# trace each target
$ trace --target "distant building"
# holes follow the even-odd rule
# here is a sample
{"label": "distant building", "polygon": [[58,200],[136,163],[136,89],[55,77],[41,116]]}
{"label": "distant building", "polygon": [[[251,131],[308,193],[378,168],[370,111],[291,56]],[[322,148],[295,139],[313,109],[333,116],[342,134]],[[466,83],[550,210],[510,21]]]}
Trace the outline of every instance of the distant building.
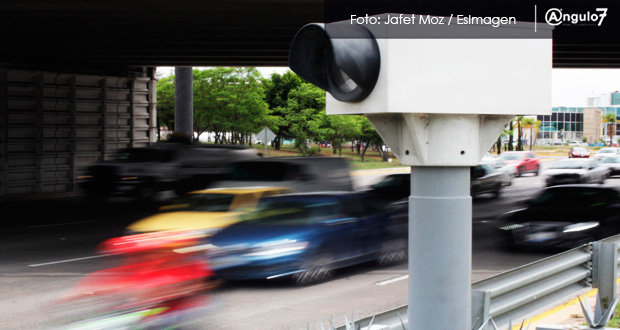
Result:
{"label": "distant building", "polygon": [[584,128],[583,135],[587,140],[588,143],[593,143],[597,141],[601,136],[603,131],[602,126],[602,116],[603,112],[604,112],[602,108],[584,108]]}
{"label": "distant building", "polygon": [[620,91],[616,91],[612,93],[611,94],[611,105],[620,105]]}
{"label": "distant building", "polygon": [[[536,119],[542,122],[538,132],[537,139],[537,144],[545,145],[570,141],[580,141],[585,137],[588,143],[595,143],[601,138],[607,136],[607,125],[602,122],[603,116],[608,113],[612,113],[616,115],[617,120],[620,121],[620,106],[590,106],[586,107],[553,107],[551,115],[538,115]],[[609,94],[609,103],[614,102],[614,94],[620,104],[620,93],[616,92]],[[596,100],[588,98],[588,103],[595,104],[599,104],[604,103],[600,100]],[[616,123],[615,136],[620,136],[620,124]]]}

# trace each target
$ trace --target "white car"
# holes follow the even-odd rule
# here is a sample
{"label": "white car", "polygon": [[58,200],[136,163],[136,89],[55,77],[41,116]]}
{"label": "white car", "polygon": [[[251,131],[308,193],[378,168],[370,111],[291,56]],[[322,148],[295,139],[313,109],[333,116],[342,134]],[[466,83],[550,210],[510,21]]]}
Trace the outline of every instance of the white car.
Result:
{"label": "white car", "polygon": [[611,156],[616,156],[620,155],[620,148],[614,147],[607,147],[599,150],[593,157],[593,158],[597,160],[601,160],[606,157]]}
{"label": "white car", "polygon": [[513,178],[517,175],[516,166],[508,164],[501,159],[494,157],[490,157],[486,156],[481,160],[481,164],[485,164],[491,166],[495,170],[501,173],[502,185],[507,186],[511,185]]}
{"label": "white car", "polygon": [[545,172],[545,180],[547,186],[551,186],[561,184],[590,183],[598,183],[603,184],[610,174],[609,168],[601,165],[597,160],[579,158],[574,158],[570,159],[565,159],[557,161]]}
{"label": "white car", "polygon": [[619,175],[620,175],[620,155],[616,155],[618,156],[612,156],[604,157],[602,161],[601,160],[601,165],[608,168],[610,172],[610,176]]}

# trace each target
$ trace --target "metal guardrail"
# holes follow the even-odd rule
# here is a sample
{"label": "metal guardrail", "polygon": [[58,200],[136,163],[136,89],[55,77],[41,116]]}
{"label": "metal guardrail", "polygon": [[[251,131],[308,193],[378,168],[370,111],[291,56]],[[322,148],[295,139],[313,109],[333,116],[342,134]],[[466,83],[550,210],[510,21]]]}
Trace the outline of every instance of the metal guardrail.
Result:
{"label": "metal guardrail", "polygon": [[[543,310],[559,304],[594,288],[598,289],[603,303],[613,301],[616,297],[616,281],[620,264],[620,234],[603,240],[587,244],[497,275],[472,284],[472,326],[476,329],[486,329],[491,322],[486,322],[491,318],[496,326],[505,326],[513,321],[517,321],[530,317]],[[389,311],[355,321],[355,329],[365,329],[372,323],[372,329],[404,329],[407,324],[407,305]],[[352,328],[350,324],[336,329],[343,330]]]}

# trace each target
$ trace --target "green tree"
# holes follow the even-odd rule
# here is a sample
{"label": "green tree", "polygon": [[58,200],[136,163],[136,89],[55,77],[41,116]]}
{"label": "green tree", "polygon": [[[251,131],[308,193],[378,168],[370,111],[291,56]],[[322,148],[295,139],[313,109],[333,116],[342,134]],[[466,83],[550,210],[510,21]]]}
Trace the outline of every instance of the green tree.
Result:
{"label": "green tree", "polygon": [[533,143],[535,139],[535,134],[534,130],[536,129],[537,132],[539,126],[542,123],[534,118],[522,118],[521,123],[522,128],[525,129],[529,129],[530,131],[530,141],[529,150],[531,151],[533,148]]}
{"label": "green tree", "polygon": [[303,155],[309,155],[309,150],[307,140],[318,140],[325,137],[329,132],[326,124],[327,120],[325,112],[325,91],[309,83],[303,83],[288,94],[287,105],[281,109],[284,114],[286,114],[285,118],[289,125],[291,134],[296,138],[296,146]]}
{"label": "green tree", "polygon": [[262,127],[268,123],[267,113],[269,108],[264,100],[264,92],[259,73],[255,68],[232,68],[221,67],[205,70],[194,69],[194,130],[199,135],[205,132],[214,132],[216,143],[222,143],[243,144],[251,134],[257,132]]}
{"label": "green tree", "polygon": [[375,146],[379,150],[383,160],[387,162],[387,153],[383,153],[382,147],[383,145],[383,140],[367,118],[364,116],[359,118],[360,124],[360,132],[361,150],[360,156],[362,162],[364,161],[366,152],[370,146]]}
{"label": "green tree", "polygon": [[172,130],[174,129],[174,118],[175,114],[174,95],[175,91],[174,84],[174,76],[170,76],[159,79],[157,83],[157,116],[158,136],[158,140],[161,140],[161,133],[160,131],[161,127],[166,127]]}
{"label": "green tree", "polygon": [[334,154],[338,151],[339,156],[342,156],[342,146],[345,141],[349,140],[349,141],[360,135],[360,123],[358,116],[344,115],[333,115],[331,116],[327,116],[327,120],[328,128],[326,129],[328,137],[331,140]]}
{"label": "green tree", "polygon": [[270,79],[263,79],[263,84],[265,92],[265,99],[269,108],[269,117],[270,127],[276,135],[274,142],[275,149],[279,150],[283,138],[292,135],[291,130],[291,125],[288,116],[290,115],[288,105],[288,101],[289,93],[299,87],[303,82],[301,78],[294,73],[289,71],[281,75],[275,73],[271,75]]}
{"label": "green tree", "polygon": [[607,131],[609,138],[609,146],[612,146],[613,140],[613,136],[615,132],[616,116],[616,115],[612,113],[608,113],[603,117],[602,121],[607,125]]}
{"label": "green tree", "polygon": [[517,116],[516,119],[517,125],[517,129],[518,139],[516,149],[518,151],[523,151],[522,138],[523,134],[522,129],[522,121],[524,117],[522,116]]}
{"label": "green tree", "polygon": [[513,122],[511,119],[509,126],[509,133],[508,137],[509,137],[507,148],[508,151],[513,151],[514,147],[513,145],[514,143],[513,138],[514,140],[514,131],[513,133],[514,126]]}

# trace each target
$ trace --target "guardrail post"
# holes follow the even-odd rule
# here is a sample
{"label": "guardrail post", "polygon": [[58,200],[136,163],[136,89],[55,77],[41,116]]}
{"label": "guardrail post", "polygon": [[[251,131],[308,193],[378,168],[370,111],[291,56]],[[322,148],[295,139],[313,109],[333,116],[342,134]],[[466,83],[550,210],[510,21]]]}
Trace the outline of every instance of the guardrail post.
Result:
{"label": "guardrail post", "polygon": [[593,242],[593,255],[592,257],[593,269],[592,273],[593,287],[597,288],[600,299],[604,309],[608,308],[611,303],[616,299],[617,293],[617,286],[616,281],[617,275],[617,247],[616,243],[606,242]]}
{"label": "guardrail post", "polygon": [[489,309],[490,305],[491,295],[489,291],[479,290],[472,290],[472,325],[473,329],[480,329],[481,325],[489,318]]}

